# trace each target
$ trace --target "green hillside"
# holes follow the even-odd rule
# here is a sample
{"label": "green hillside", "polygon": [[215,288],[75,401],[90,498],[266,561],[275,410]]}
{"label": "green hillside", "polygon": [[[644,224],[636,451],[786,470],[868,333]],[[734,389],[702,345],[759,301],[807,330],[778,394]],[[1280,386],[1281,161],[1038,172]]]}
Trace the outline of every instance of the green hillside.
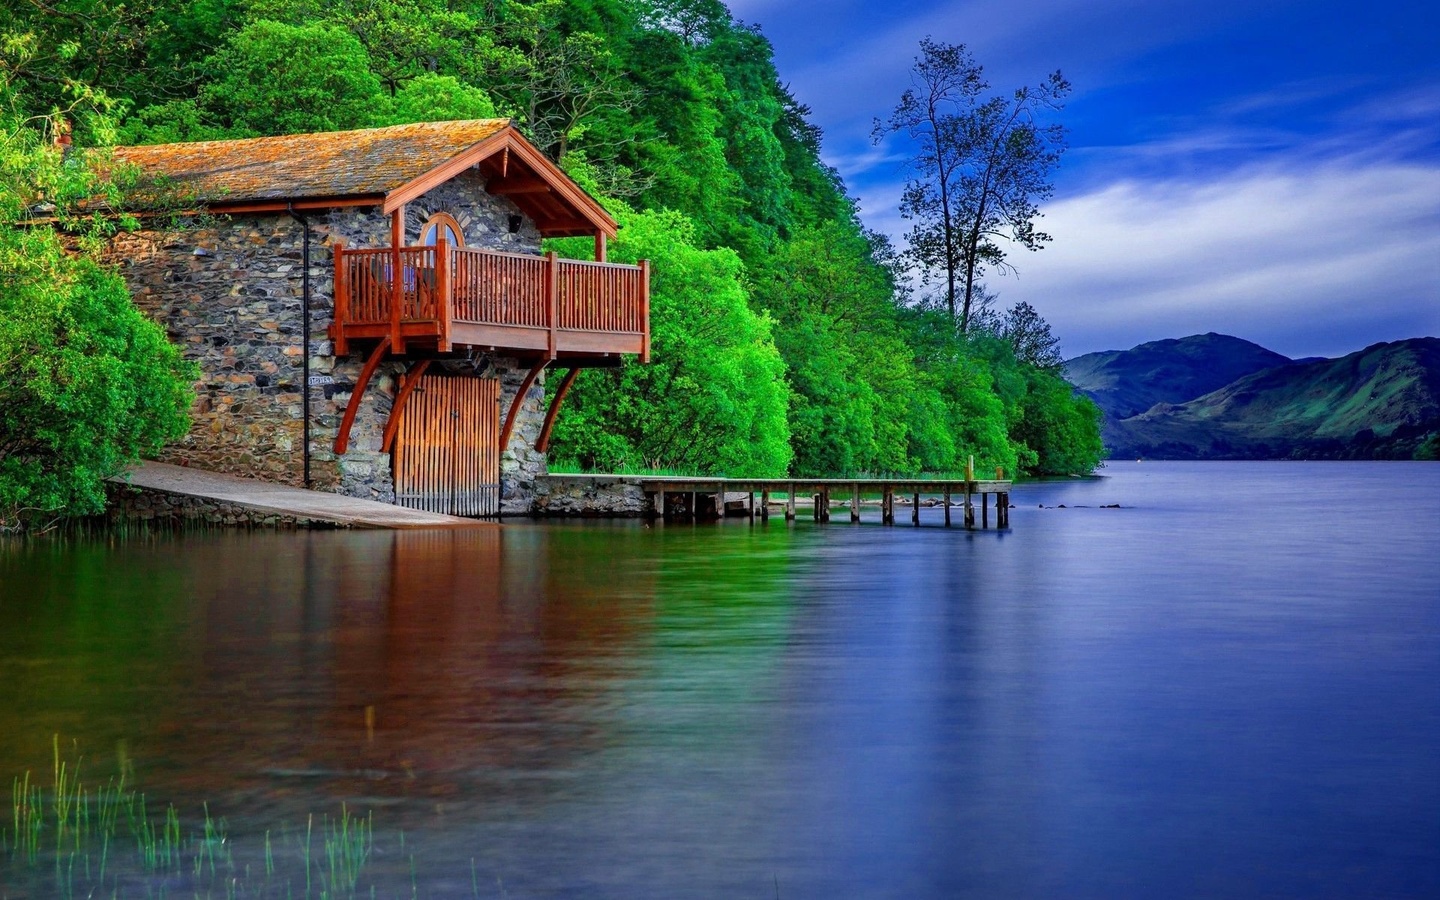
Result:
{"label": "green hillside", "polygon": [[1433,458],[1440,441],[1440,339],[1427,337],[1378,344],[1340,358],[1288,364],[1256,372],[1188,402],[1158,405],[1140,414],[1108,423],[1107,442],[1114,457],[1182,458]]}
{"label": "green hillside", "polygon": [[[1097,411],[1046,365],[1031,364],[999,327],[960,333],[946,314],[909,301],[907,277],[886,237],[867,231],[839,174],[820,156],[822,136],[776,69],[769,41],[716,0],[318,0],[290,3],[271,0],[69,0],[15,4],[0,27],[0,213],[0,230],[24,228],[25,210],[56,199],[49,141],[72,124],[76,149],[360,128],[429,120],[506,116],[612,211],[623,227],[610,252],[616,261],[652,259],[653,365],[586,370],[577,380],[556,426],[553,458],[588,469],[664,468],[740,476],[956,471],[973,456],[977,468],[1036,473],[1089,472],[1102,456]],[[562,255],[584,258],[594,244],[556,241]]]}
{"label": "green hillside", "polygon": [[1065,364],[1065,373],[1068,380],[1097,403],[1109,419],[1118,420],[1142,413],[1158,403],[1182,403],[1216,390],[1246,375],[1292,362],[1288,358],[1244,339],[1213,333],[1148,342],[1128,350],[1091,353],[1072,359]]}

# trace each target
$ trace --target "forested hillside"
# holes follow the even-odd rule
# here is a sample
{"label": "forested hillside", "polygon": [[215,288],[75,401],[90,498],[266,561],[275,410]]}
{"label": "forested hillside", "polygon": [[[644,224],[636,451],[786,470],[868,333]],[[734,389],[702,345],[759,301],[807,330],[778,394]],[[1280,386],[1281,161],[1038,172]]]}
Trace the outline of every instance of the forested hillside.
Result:
{"label": "forested hillside", "polygon": [[[821,135],[783,85],[766,38],[713,0],[136,0],[31,0],[14,5],[0,29],[5,133],[56,128],[61,118],[73,122],[76,147],[325,131],[426,120],[507,116],[613,210],[623,227],[610,252],[614,261],[653,260],[654,364],[584,372],[575,385],[557,427],[552,457],[592,468],[668,468],[729,475],[838,474],[959,470],[972,453],[980,471],[1089,472],[1101,457],[1098,410],[1061,378],[1058,358],[1036,352],[1034,310],[992,311],[962,336],[946,313],[910,296],[890,245],[864,230],[837,174],[819,157]],[[592,252],[586,241],[559,242],[556,249],[579,258]]]}
{"label": "forested hillside", "polygon": [[1181,459],[1321,458],[1336,459],[1434,459],[1440,456],[1440,338],[1417,338],[1375,345],[1339,358],[1295,362],[1264,369],[1181,404],[1158,404],[1141,414],[1108,423],[1107,440],[1117,456]]}

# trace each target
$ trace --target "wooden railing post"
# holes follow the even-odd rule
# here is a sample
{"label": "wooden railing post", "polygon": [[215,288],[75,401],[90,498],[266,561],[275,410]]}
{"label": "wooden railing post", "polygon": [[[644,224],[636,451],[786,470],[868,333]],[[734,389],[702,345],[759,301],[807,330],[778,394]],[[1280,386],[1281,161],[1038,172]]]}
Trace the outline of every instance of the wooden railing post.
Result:
{"label": "wooden railing post", "polygon": [[404,239],[403,226],[405,207],[401,206],[391,213],[391,261],[391,339],[390,343],[394,353],[400,354],[404,352],[404,345],[401,333],[402,310],[404,295],[402,246]]}
{"label": "wooden railing post", "polygon": [[442,236],[436,242],[435,289],[440,332],[437,349],[441,352],[449,352],[452,348],[450,337],[454,312],[453,307],[453,285],[451,273],[451,254],[448,242]]}
{"label": "wooden railing post", "polygon": [[348,341],[346,337],[346,327],[349,317],[350,289],[346,264],[344,258],[344,239],[336,237],[332,241],[332,249],[335,265],[334,296],[334,313],[330,333],[336,357],[342,357],[348,355]]}
{"label": "wooden railing post", "polygon": [[650,363],[650,346],[651,342],[650,323],[650,264],[648,259],[640,261],[641,277],[641,317],[642,339],[641,363]]}
{"label": "wooden railing post", "polygon": [[546,278],[546,287],[548,298],[548,358],[552,360],[557,357],[557,344],[558,302],[560,286],[560,270],[559,259],[556,252],[552,251],[546,254],[548,263]]}

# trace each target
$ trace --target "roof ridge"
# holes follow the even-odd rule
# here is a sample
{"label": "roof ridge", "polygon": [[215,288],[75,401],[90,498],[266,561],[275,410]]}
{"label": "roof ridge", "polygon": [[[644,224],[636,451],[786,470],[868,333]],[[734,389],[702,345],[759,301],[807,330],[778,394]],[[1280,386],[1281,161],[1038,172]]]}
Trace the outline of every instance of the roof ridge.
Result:
{"label": "roof ridge", "polygon": [[439,131],[441,126],[452,127],[503,123],[502,127],[514,126],[513,117],[492,117],[490,118],[430,121],[332,131],[297,132],[288,134],[192,141],[179,141],[151,144],[137,144],[119,145],[109,148],[112,152],[131,150],[154,150],[176,147],[196,148],[207,145],[220,145],[233,146],[293,140],[310,137],[320,137],[334,139],[349,135],[372,134],[380,132],[405,129],[426,128]]}

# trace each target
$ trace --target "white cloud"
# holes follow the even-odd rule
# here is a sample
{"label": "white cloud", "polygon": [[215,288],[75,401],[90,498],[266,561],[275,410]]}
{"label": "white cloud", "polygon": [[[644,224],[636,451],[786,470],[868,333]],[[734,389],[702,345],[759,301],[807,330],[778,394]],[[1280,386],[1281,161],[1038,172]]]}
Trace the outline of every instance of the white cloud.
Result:
{"label": "white cloud", "polygon": [[1352,166],[1336,161],[1289,168],[1272,166],[1190,184],[1124,181],[1048,205],[1043,225],[1055,241],[1040,253],[1012,252],[1020,276],[989,279],[1004,303],[1030,302],[1052,323],[1068,355],[1132,346],[1143,341],[1213,330],[1238,335],[1290,355],[1339,355],[1377,341],[1440,333],[1440,166],[1394,162]]}

